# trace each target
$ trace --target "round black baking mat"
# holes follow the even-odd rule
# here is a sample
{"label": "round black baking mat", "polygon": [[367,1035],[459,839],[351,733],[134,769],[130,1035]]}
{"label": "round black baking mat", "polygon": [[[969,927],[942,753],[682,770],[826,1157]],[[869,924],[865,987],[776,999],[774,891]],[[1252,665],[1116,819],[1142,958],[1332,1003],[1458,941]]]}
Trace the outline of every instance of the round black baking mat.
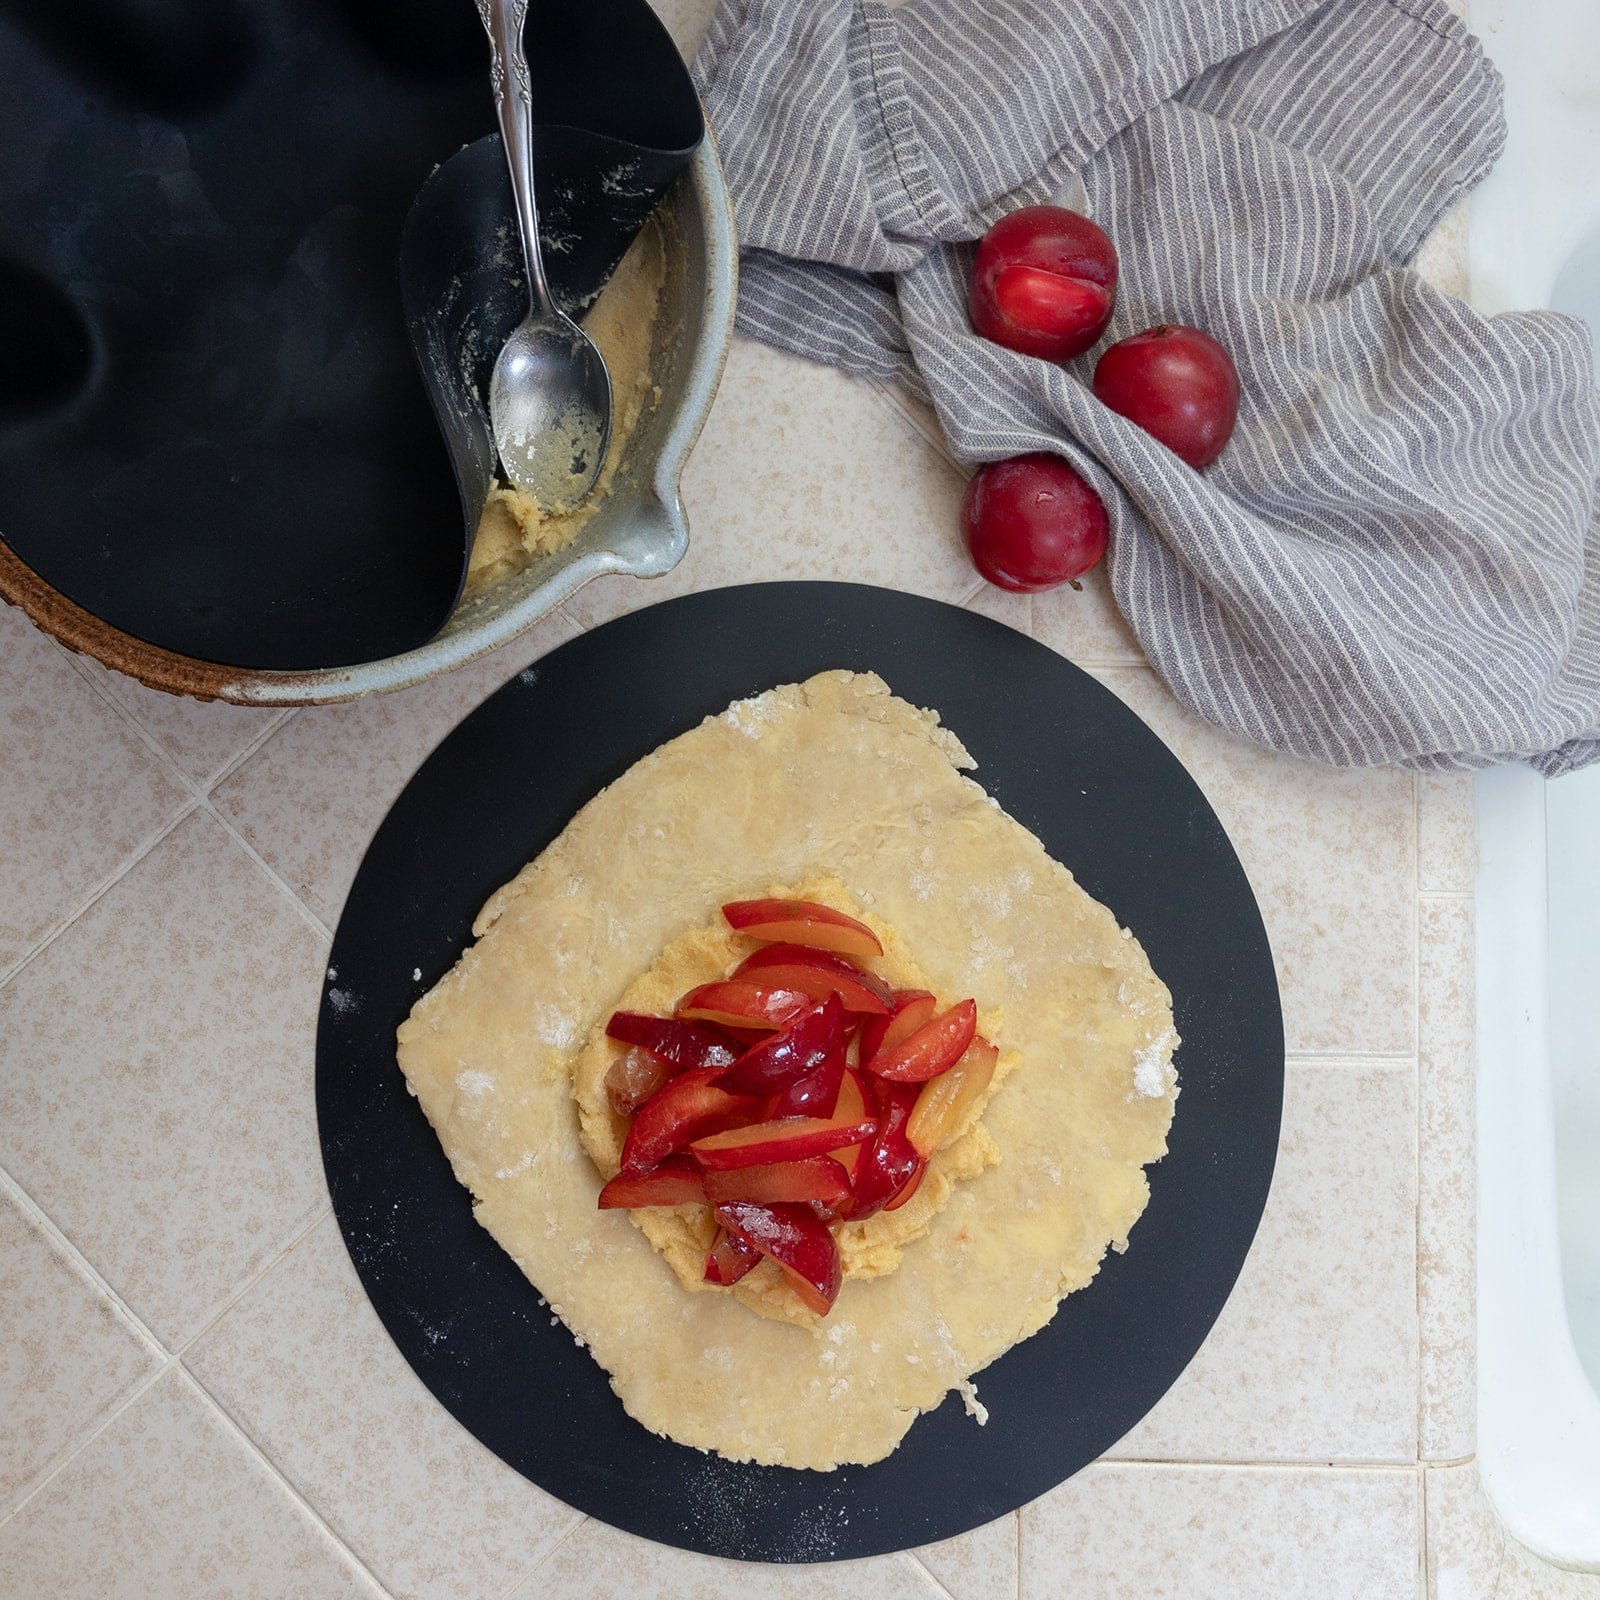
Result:
{"label": "round black baking mat", "polygon": [[[1215,813],[1173,754],[1106,689],[1046,648],[993,621],[944,604],[861,585],[786,583],[717,590],[667,602],[601,627],[560,648],[487,699],[425,761],[378,830],[346,902],[332,954],[317,1043],[317,1104],[326,1171],[343,1235],[370,1299],[407,1361],[451,1413],[493,1451],[551,1494],[619,1528],[692,1550],[752,1560],[803,1561],[859,1557],[943,1540],[1002,1515],[1049,1490],[1114,1444],[1156,1403],[1200,1347],[1235,1282],[1262,1213],[1275,1161],[1283,1081],[1282,1019],[1268,943],[1249,883]],[[1141,940],[1175,1000],[1181,1091],[1167,1157],[1150,1170],[1152,1197],[1124,1255],[1109,1255],[1093,1284],[1064,1302],[1051,1324],[976,1376],[989,1421],[980,1428],[952,1394],[882,1463],[821,1473],[733,1464],[652,1435],[626,1415],[602,1371],[484,1229],[395,1064],[394,1033],[415,1000],[457,960],[482,901],[553,840],[580,806],[651,749],[740,698],[832,668],[875,670],[906,700],[935,709],[978,760],[977,780]]]}

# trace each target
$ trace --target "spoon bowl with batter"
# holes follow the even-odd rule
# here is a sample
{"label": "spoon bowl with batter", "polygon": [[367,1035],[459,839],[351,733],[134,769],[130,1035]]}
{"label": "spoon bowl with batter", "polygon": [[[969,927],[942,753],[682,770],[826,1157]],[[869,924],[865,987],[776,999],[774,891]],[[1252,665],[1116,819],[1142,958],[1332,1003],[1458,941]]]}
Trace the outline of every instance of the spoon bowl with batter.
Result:
{"label": "spoon bowl with batter", "polygon": [[543,265],[534,177],[532,92],[522,36],[529,0],[477,0],[491,44],[493,85],[525,266],[530,310],[501,349],[492,373],[489,410],[494,439],[506,477],[550,515],[574,510],[592,490],[609,445],[612,415],[612,386],[603,356],[582,328],[559,308],[550,290]]}

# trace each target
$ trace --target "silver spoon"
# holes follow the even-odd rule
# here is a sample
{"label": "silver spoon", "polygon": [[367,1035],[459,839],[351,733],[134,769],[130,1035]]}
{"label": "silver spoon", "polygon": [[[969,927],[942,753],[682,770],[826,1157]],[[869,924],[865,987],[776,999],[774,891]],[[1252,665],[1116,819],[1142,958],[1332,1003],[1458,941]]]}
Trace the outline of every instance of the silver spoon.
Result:
{"label": "silver spoon", "polygon": [[543,268],[535,197],[531,90],[522,34],[530,0],[476,0],[492,49],[492,84],[509,171],[528,282],[530,312],[509,337],[492,370],[489,405],[491,425],[503,469],[516,488],[532,496],[546,513],[558,514],[575,508],[592,489],[608,449],[612,414],[611,382],[604,360],[589,336],[554,303]]}

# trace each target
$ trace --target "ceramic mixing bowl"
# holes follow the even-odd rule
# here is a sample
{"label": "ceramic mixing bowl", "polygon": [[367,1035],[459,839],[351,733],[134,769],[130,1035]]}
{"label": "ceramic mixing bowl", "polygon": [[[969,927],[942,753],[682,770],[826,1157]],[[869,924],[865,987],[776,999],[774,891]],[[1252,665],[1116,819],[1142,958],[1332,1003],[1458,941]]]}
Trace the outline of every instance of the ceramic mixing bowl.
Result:
{"label": "ceramic mixing bowl", "polygon": [[40,627],[71,648],[160,690],[245,704],[289,705],[331,702],[408,686],[463,664],[512,640],[590,579],[612,573],[657,577],[674,567],[686,551],[689,534],[678,491],[683,467],[711,406],[732,329],[738,257],[731,211],[714,146],[708,136],[661,203],[668,261],[652,366],[662,395],[626,442],[621,467],[603,503],[568,548],[533,562],[459,605],[439,633],[423,646],[385,659],[328,669],[290,672],[242,670],[159,649],[111,626],[64,597],[0,542],[0,597],[21,607]]}

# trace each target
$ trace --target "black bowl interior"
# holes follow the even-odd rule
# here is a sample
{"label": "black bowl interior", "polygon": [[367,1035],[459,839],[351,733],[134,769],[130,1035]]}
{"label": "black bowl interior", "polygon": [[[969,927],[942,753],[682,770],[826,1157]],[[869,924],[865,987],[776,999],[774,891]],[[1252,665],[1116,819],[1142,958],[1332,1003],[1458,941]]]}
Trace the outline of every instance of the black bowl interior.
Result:
{"label": "black bowl interior", "polygon": [[[150,645],[248,670],[315,669],[381,659],[424,644],[450,615],[464,574],[467,534],[452,462],[415,362],[396,269],[402,228],[416,194],[438,165],[494,128],[486,38],[468,0],[0,0],[0,472],[0,537],[43,579],[85,610]],[[638,226],[640,206],[620,215],[600,184],[620,143],[650,154],[651,204],[692,152],[702,130],[697,99],[673,44],[645,0],[555,0],[535,7],[526,38],[544,137],[540,186],[570,191],[551,211],[589,246],[557,267],[558,289],[574,301],[597,290]]]}

